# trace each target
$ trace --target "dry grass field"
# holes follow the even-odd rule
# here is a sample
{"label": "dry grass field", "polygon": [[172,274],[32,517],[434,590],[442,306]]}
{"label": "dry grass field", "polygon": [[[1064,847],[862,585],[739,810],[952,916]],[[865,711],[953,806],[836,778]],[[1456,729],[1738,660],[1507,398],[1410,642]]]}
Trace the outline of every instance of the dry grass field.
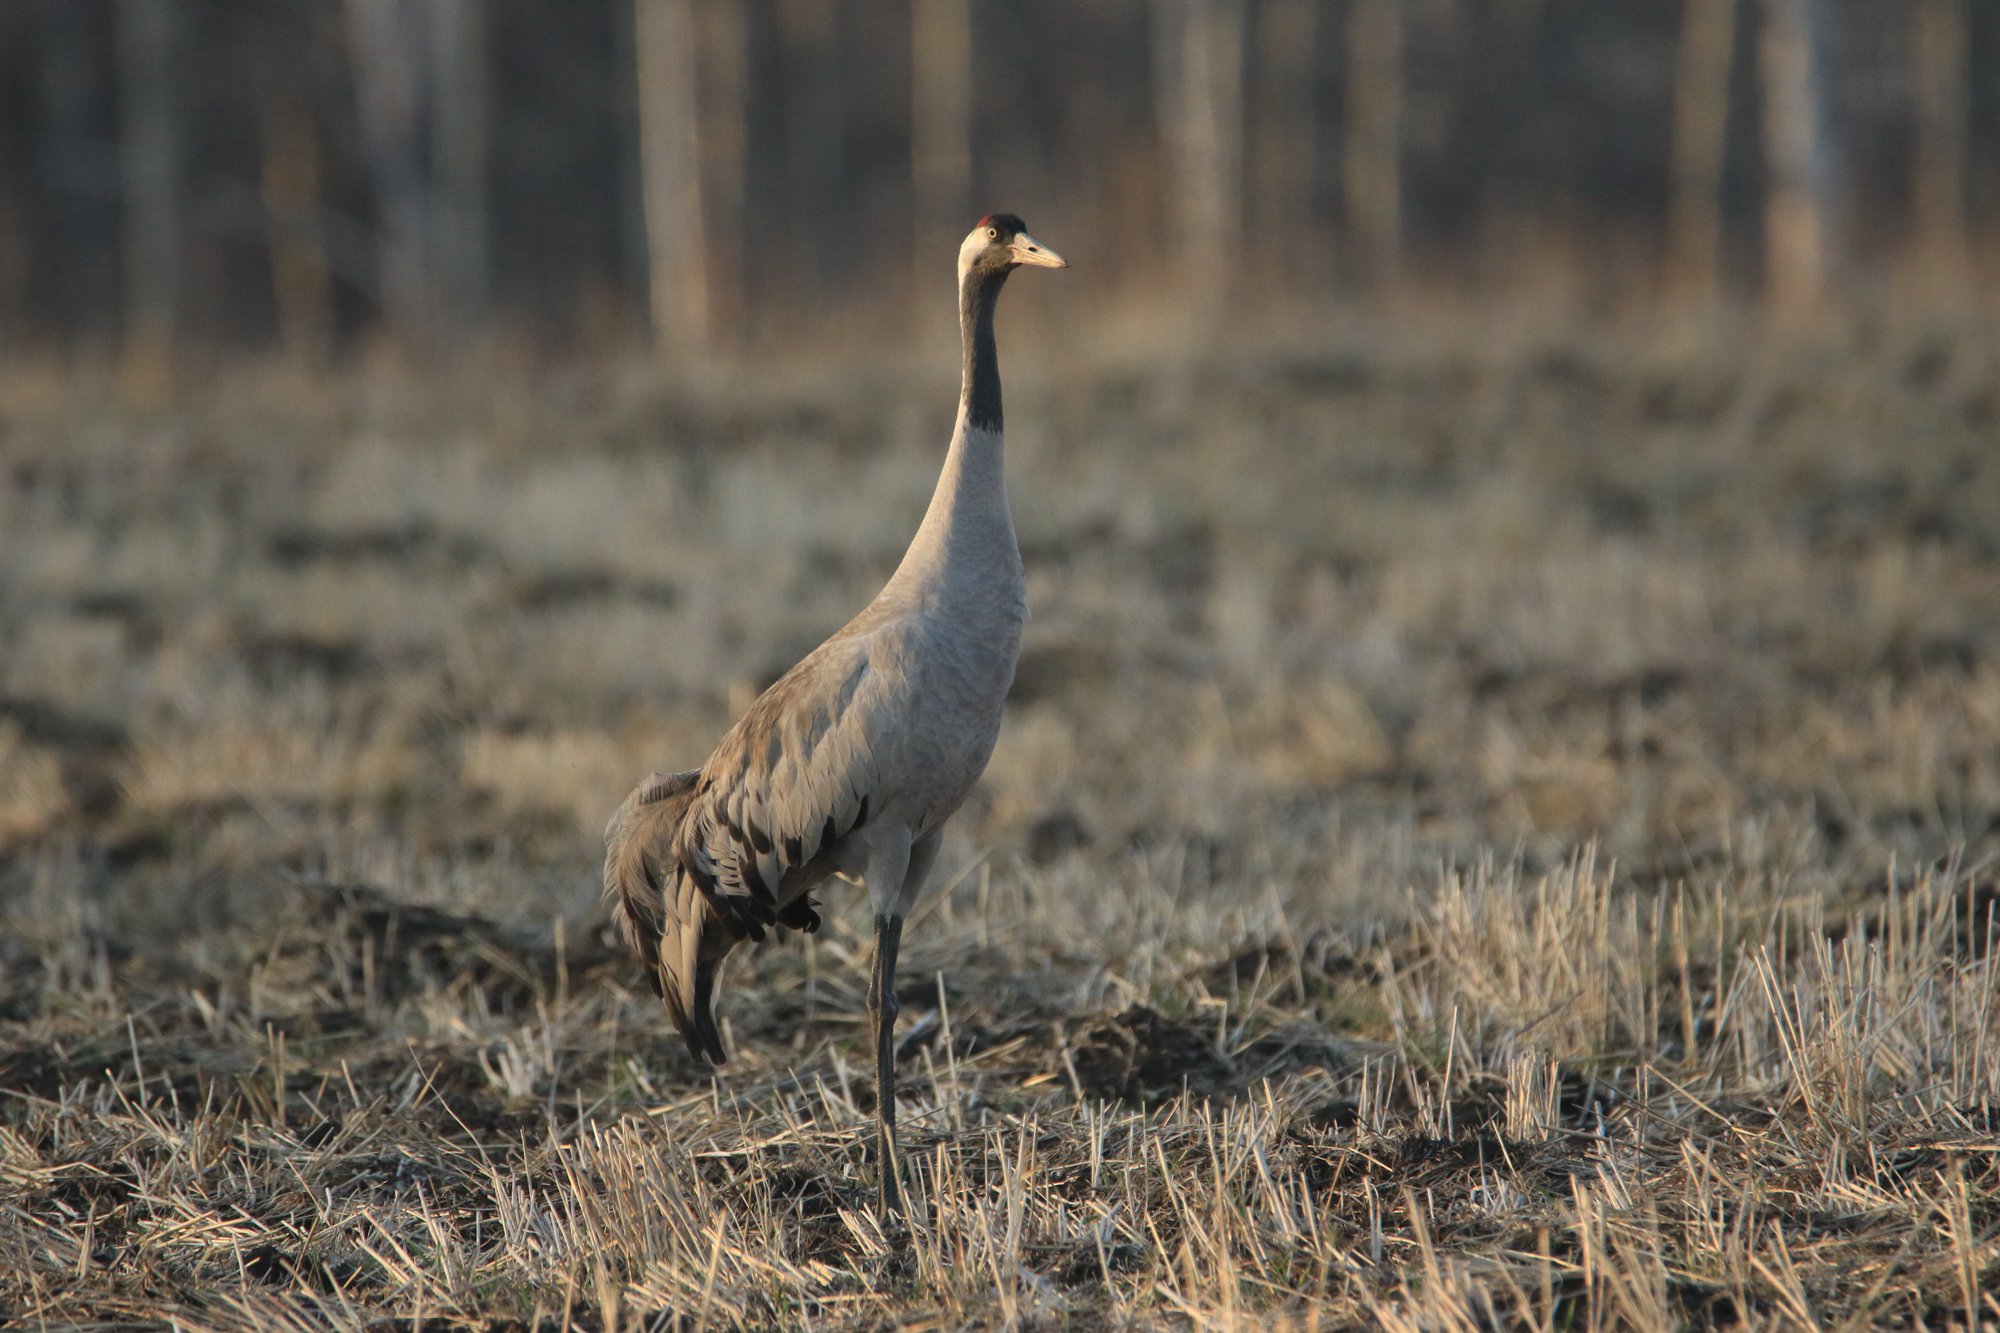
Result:
{"label": "dry grass field", "polygon": [[637,373],[518,373],[476,383],[242,372],[155,416],[119,412],[106,381],[18,370],[0,379],[0,1300],[18,1324],[245,1328],[1198,1327],[1980,1327],[2000,1309],[2000,455],[2000,335],[1941,327],[1668,353],[1584,333],[1331,346],[1158,370],[1010,367],[1010,471],[1035,610],[1006,732],[904,943],[902,1057],[913,1218],[894,1235],[873,1215],[863,1011],[868,906],[836,893],[816,939],[738,958],[721,1009],[735,1058],[719,1078],[693,1066],[633,964],[611,946],[596,899],[602,821],[641,772],[699,761],[737,708],[874,592],[922,512],[950,418],[951,369],[664,386]]}

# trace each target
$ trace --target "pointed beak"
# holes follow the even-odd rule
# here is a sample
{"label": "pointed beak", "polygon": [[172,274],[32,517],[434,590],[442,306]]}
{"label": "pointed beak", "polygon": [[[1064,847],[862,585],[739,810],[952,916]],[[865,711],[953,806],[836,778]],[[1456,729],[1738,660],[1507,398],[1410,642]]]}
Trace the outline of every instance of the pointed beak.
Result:
{"label": "pointed beak", "polygon": [[1016,264],[1058,268],[1068,268],[1067,261],[1023,232],[1017,235],[1009,248],[1010,257]]}

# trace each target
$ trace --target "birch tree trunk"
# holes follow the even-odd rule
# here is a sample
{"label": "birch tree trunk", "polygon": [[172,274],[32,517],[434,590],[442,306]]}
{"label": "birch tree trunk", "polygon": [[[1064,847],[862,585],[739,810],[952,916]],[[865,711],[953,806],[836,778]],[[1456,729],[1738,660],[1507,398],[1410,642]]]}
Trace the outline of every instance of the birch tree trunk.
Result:
{"label": "birch tree trunk", "polygon": [[[970,0],[912,0],[912,289],[918,326],[940,325],[947,309],[932,296],[945,274],[943,255],[974,220],[966,215],[971,181],[972,53]],[[926,317],[933,310],[939,315],[935,321]]]}
{"label": "birch tree trunk", "polygon": [[1824,0],[1764,0],[1759,59],[1764,98],[1766,296],[1772,314],[1782,320],[1806,317],[1824,302],[1833,258],[1832,209],[1836,154],[1827,115],[1824,62]]}
{"label": "birch tree trunk", "polygon": [[120,162],[124,196],[123,251],[126,314],[121,375],[127,394],[149,405],[163,399],[172,390],[174,345],[180,329],[180,204],[178,184],[181,134],[174,80],[175,13],[172,0],[121,0],[116,13],[116,47],[121,113]]}
{"label": "birch tree trunk", "polygon": [[1212,326],[1227,301],[1231,274],[1237,261],[1241,224],[1243,172],[1242,133],[1242,0],[1156,0],[1155,54],[1158,115],[1168,164],[1169,214],[1173,221],[1176,255],[1189,295],[1189,307],[1199,326]]}
{"label": "birch tree trunk", "polygon": [[1970,108],[1967,18],[1963,0],[1912,0],[1914,84],[1917,99],[1918,131],[1912,182],[1912,240],[1920,268],[1934,292],[1962,290],[1967,278],[1966,164]]}
{"label": "birch tree trunk", "polygon": [[783,99],[784,175],[791,196],[812,206],[792,209],[787,280],[799,291],[825,290],[824,267],[809,261],[825,216],[846,216],[850,196],[846,146],[848,107],[840,41],[839,0],[777,0],[776,14],[785,91]]}
{"label": "birch tree trunk", "polygon": [[1310,280],[1319,276],[1313,203],[1316,150],[1315,80],[1320,0],[1265,0],[1258,13],[1256,66],[1264,82],[1255,141],[1252,191],[1264,235],[1251,242],[1270,254],[1270,276],[1280,272],[1299,274]]}
{"label": "birch tree trunk", "polygon": [[[33,66],[37,81],[37,111],[44,148],[38,164],[47,231],[68,243],[99,254],[119,252],[123,236],[118,198],[88,197],[73,185],[74,164],[99,152],[103,132],[94,117],[101,104],[94,74],[98,59],[93,11],[68,0],[39,0]],[[27,291],[42,285],[61,337],[82,335],[99,313],[124,307],[123,275],[117,264],[45,264],[35,271],[21,265],[0,265],[11,298],[0,312],[0,336],[15,331],[18,321],[8,317],[31,301]]]}
{"label": "birch tree trunk", "polygon": [[696,77],[697,39],[693,0],[635,0],[641,167],[648,256],[650,305],[656,346],[667,360],[706,351],[711,323],[707,237],[703,218]]}
{"label": "birch tree trunk", "polygon": [[614,124],[616,160],[614,184],[617,260],[621,294],[626,298],[625,312],[650,335],[654,327],[650,287],[651,272],[644,167],[645,147],[640,99],[639,8],[637,3],[620,8],[614,34],[613,59],[620,76],[615,92],[618,102]]}
{"label": "birch tree trunk", "polygon": [[490,263],[488,237],[489,76],[485,0],[426,0],[431,27],[432,83],[430,100],[432,173],[435,184],[434,232],[441,283],[447,294],[445,316],[455,333],[462,335],[482,328],[489,308]]}
{"label": "birch tree trunk", "polygon": [[744,0],[698,0],[695,7],[697,48],[700,54],[695,81],[698,155],[708,270],[708,343],[711,349],[738,339],[746,323],[743,241],[747,161],[747,23]]}
{"label": "birch tree trunk", "polygon": [[1348,88],[1343,166],[1344,216],[1365,282],[1379,289],[1394,287],[1399,276],[1403,233],[1403,198],[1401,160],[1403,129],[1403,19],[1400,0],[1351,0],[1347,26]]}
{"label": "birch tree trunk", "polygon": [[1668,248],[1668,274],[1682,294],[1701,305],[1712,304],[1720,295],[1724,233],[1721,194],[1724,171],[1731,68],[1734,57],[1738,0],[1684,0],[1675,82]]}
{"label": "birch tree trunk", "polygon": [[320,228],[321,176],[318,139],[307,98],[297,81],[263,61],[253,65],[259,158],[259,189],[264,215],[281,345],[289,355],[310,362],[323,357],[332,346],[333,322],[330,271]]}
{"label": "birch tree trunk", "polygon": [[378,289],[389,329],[405,350],[425,355],[437,346],[440,327],[432,197],[426,170],[426,97],[431,33],[420,0],[344,0],[362,148],[376,202]]}

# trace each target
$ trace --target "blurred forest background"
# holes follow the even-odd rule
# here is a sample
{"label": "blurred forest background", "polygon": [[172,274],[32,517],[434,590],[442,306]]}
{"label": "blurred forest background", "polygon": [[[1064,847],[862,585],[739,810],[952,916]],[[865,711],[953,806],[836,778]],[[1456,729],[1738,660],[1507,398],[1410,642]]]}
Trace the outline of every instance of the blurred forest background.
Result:
{"label": "blurred forest background", "polygon": [[901,339],[935,328],[933,271],[979,211],[1015,209],[1076,260],[1094,312],[1171,309],[1195,327],[1445,292],[1483,301],[1548,296],[1595,313],[1720,308],[1793,319],[1843,307],[1982,299],[2000,271],[2000,5],[1984,0],[1018,0],[567,0],[6,0],[0,7],[0,325],[7,349],[112,354],[144,385],[231,351],[275,348],[307,359],[379,347],[415,357],[486,343],[567,355],[653,344],[668,360],[799,342],[825,326]]}

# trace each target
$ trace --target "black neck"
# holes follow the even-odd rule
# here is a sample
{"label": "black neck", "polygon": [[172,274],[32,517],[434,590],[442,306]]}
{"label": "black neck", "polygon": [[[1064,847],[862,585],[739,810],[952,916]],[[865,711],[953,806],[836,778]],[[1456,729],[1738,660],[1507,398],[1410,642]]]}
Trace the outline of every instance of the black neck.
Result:
{"label": "black neck", "polygon": [[963,344],[962,385],[962,409],[967,426],[998,432],[1002,429],[1002,392],[994,329],[994,313],[1000,289],[1010,270],[975,266],[965,275],[961,295],[961,328]]}

